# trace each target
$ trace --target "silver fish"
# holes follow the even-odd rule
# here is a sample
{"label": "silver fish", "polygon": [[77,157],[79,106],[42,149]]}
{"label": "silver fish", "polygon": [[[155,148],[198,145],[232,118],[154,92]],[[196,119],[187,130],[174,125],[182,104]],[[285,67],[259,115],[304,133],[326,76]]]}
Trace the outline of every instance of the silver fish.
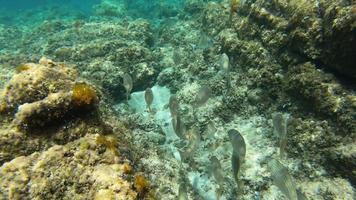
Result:
{"label": "silver fish", "polygon": [[169,107],[172,118],[178,115],[179,109],[179,103],[177,98],[176,95],[172,95],[171,97],[170,95],[169,104],[168,103]]}
{"label": "silver fish", "polygon": [[244,161],[246,153],[246,145],[244,139],[240,133],[236,130],[234,129],[230,129],[228,132],[229,137],[233,148],[233,151],[231,159],[233,172],[234,177],[237,183],[238,183],[238,181],[239,171]]}
{"label": "silver fish", "polygon": [[145,99],[148,110],[151,112],[151,106],[153,101],[154,95],[153,97],[153,93],[151,89],[152,88],[147,88],[145,91]]}
{"label": "silver fish", "polygon": [[179,114],[173,117],[172,118],[172,125],[175,132],[178,137],[182,139],[186,139],[185,136],[186,128],[184,123],[181,118]]}
{"label": "silver fish", "polygon": [[202,50],[210,48],[213,44],[212,40],[211,40],[207,34],[203,33],[201,33],[199,38],[197,46],[200,49],[204,49]]}
{"label": "silver fish", "polygon": [[188,195],[185,183],[181,183],[179,187],[178,196],[178,200],[188,200]]}
{"label": "silver fish", "polygon": [[225,72],[229,72],[229,64],[230,66],[229,61],[229,56],[228,58],[227,54],[223,53],[220,57],[220,65],[221,69]]}
{"label": "silver fish", "polygon": [[231,158],[232,167],[233,175],[234,180],[235,178],[236,183],[240,184],[239,183],[238,179],[239,175],[239,171],[242,164],[242,160],[240,159],[240,155],[234,151]]}
{"label": "silver fish", "polygon": [[211,97],[212,93],[212,92],[211,88],[207,86],[204,86],[200,88],[196,96],[195,101],[195,107],[199,107],[206,103],[209,98]]}
{"label": "silver fish", "polygon": [[216,156],[212,156],[210,159],[211,163],[211,167],[212,173],[215,179],[221,188],[222,186],[223,188],[223,185],[225,181],[224,175],[222,174],[224,174],[219,160],[218,160]]}
{"label": "silver fish", "polygon": [[125,75],[124,73],[122,77],[123,79],[123,85],[126,91],[126,96],[128,101],[129,95],[130,94],[133,87],[133,82],[131,76],[129,74],[125,73]]}
{"label": "silver fish", "polygon": [[227,85],[227,86],[228,91],[231,87],[231,83],[230,68],[230,61],[228,56],[226,55],[228,54],[223,53],[220,57],[220,66],[224,75],[224,77],[226,81]]}
{"label": "silver fish", "polygon": [[186,139],[188,140],[188,144],[181,152],[181,153],[183,160],[186,160],[186,158],[191,157],[193,156],[197,148],[199,147],[200,143],[201,140],[199,131],[197,127],[193,127],[189,129],[186,134]]}
{"label": "silver fish", "polygon": [[270,170],[272,179],[274,185],[276,185],[289,200],[298,200],[298,196],[295,185],[292,178],[289,173],[287,168],[281,164],[278,160],[272,158],[268,163],[268,169]]}
{"label": "silver fish", "polygon": [[279,140],[280,156],[281,157],[283,157],[285,153],[285,149],[287,144],[287,129],[288,121],[290,116],[289,114],[285,114],[278,112],[272,114],[273,128],[273,133],[277,136]]}
{"label": "silver fish", "polygon": [[236,130],[234,129],[230,129],[228,132],[229,137],[233,148],[233,151],[237,153],[242,159],[244,159],[246,154],[246,146],[245,141],[241,134]]}

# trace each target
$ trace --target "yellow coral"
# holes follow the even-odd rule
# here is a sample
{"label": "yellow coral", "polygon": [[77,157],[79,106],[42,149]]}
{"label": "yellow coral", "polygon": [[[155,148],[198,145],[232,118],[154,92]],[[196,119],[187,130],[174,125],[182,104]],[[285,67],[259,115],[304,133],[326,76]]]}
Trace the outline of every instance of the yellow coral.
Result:
{"label": "yellow coral", "polygon": [[21,65],[18,65],[15,69],[17,73],[20,73],[29,69],[30,67],[28,65],[24,64],[19,64]]}
{"label": "yellow coral", "polygon": [[85,83],[77,83],[73,86],[72,93],[72,101],[76,104],[80,106],[87,105],[91,105],[97,100],[97,96],[96,92],[92,87]]}
{"label": "yellow coral", "polygon": [[5,112],[5,111],[7,108],[7,103],[4,101],[0,101],[0,114],[1,112]]}
{"label": "yellow coral", "polygon": [[117,147],[118,145],[118,140],[117,142],[116,138],[108,136],[100,135],[96,137],[96,144],[100,145],[104,145],[116,155],[118,155]]}
{"label": "yellow coral", "polygon": [[237,12],[238,7],[240,3],[240,0],[230,0],[230,14],[235,13],[233,12]]}
{"label": "yellow coral", "polygon": [[130,174],[132,172],[132,168],[130,164],[128,163],[124,163],[122,166],[123,173],[128,174]]}
{"label": "yellow coral", "polygon": [[140,195],[142,195],[147,192],[147,191],[149,187],[149,183],[147,179],[142,175],[136,175],[135,178],[134,182],[134,186],[136,190],[139,194]]}

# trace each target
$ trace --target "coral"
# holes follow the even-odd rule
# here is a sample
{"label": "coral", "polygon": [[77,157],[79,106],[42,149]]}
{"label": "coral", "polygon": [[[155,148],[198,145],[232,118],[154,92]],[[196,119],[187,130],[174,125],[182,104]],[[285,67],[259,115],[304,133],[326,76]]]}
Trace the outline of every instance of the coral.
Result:
{"label": "coral", "polygon": [[124,174],[129,174],[133,171],[132,166],[128,163],[124,163],[122,166],[122,170]]}
{"label": "coral", "polygon": [[[33,62],[40,58],[40,55],[46,55],[56,60],[61,60],[70,63],[75,63],[76,67],[83,77],[94,85],[99,88],[106,88],[101,92],[107,92],[107,94],[118,98],[124,98],[122,85],[119,80],[120,76],[124,73],[128,73],[132,75],[135,83],[134,90],[147,87],[146,83],[152,83],[155,78],[158,74],[157,69],[161,67],[159,62],[161,52],[150,49],[153,45],[153,33],[151,25],[148,20],[140,19],[124,22],[120,20],[84,22],[79,26],[73,25],[73,21],[48,21],[38,24],[31,29],[31,34],[25,34],[25,31],[17,33],[18,30],[9,30],[9,34],[5,31],[6,36],[12,43],[11,32],[18,37],[24,34],[23,43],[11,44],[4,45],[8,50],[17,48],[22,50],[15,56],[14,54],[4,54],[0,55],[0,63],[15,66],[30,59],[24,55],[35,55],[31,61]],[[93,10],[99,10],[107,5],[117,7],[118,12],[118,18],[125,9],[121,10],[123,4],[115,0],[106,0]],[[37,39],[42,37],[47,38],[42,42]],[[58,75],[58,79],[63,78]]]}
{"label": "coral", "polygon": [[25,64],[20,64],[22,65],[17,66],[15,70],[16,70],[17,73],[22,73],[20,72],[25,71],[31,68],[29,66]]}
{"label": "coral", "polygon": [[72,90],[72,99],[73,103],[79,106],[85,106],[94,104],[98,99],[96,92],[93,88],[86,83],[75,83]]}
{"label": "coral", "polygon": [[238,9],[240,5],[240,0],[230,0],[230,21],[232,16],[232,15],[237,12]]}
{"label": "coral", "polygon": [[0,104],[0,113],[5,112],[7,109],[7,103],[4,101],[3,100]]}
{"label": "coral", "polygon": [[149,187],[149,183],[147,179],[142,175],[139,174],[135,176],[134,185],[134,187],[139,194],[142,195],[146,192],[147,192],[147,191]]}
{"label": "coral", "polygon": [[117,150],[118,144],[118,142],[115,137],[106,136],[102,135],[99,135],[96,139],[96,143],[99,145],[103,145],[111,151],[116,155],[118,154]]}

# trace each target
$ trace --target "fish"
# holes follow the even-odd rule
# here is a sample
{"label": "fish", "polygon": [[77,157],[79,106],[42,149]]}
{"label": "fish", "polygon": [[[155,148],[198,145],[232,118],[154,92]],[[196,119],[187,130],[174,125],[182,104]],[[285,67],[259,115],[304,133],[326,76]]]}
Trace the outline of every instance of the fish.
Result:
{"label": "fish", "polygon": [[175,132],[177,136],[181,139],[186,139],[185,136],[186,128],[184,123],[181,118],[179,114],[174,117],[172,117],[172,125]]}
{"label": "fish", "polygon": [[224,75],[224,77],[226,81],[227,89],[229,90],[231,88],[231,84],[230,67],[230,61],[228,56],[226,55],[228,54],[223,53],[222,55],[221,53],[220,60],[220,67]]}
{"label": "fish", "polygon": [[239,155],[234,151],[233,152],[231,158],[232,167],[233,175],[234,180],[235,178],[236,183],[240,184],[239,183],[238,179],[239,175],[239,171],[242,163],[242,160],[241,160]]}
{"label": "fish", "polygon": [[246,146],[245,141],[241,134],[236,130],[234,129],[230,129],[228,132],[229,137],[233,148],[233,151],[237,153],[242,159],[244,159],[246,154]]}
{"label": "fish", "polygon": [[285,149],[287,144],[287,131],[288,121],[290,116],[289,114],[285,114],[278,112],[272,114],[273,128],[273,133],[278,137],[279,141],[279,151],[280,157],[283,157],[285,153]]}
{"label": "fish", "polygon": [[203,33],[201,33],[199,38],[197,46],[198,48],[203,50],[206,49],[210,48],[213,44],[212,40],[211,40],[207,34]]}
{"label": "fish", "polygon": [[153,93],[151,89],[152,88],[147,88],[145,91],[145,99],[147,107],[149,111],[150,113],[151,111],[151,106],[154,98]]}
{"label": "fish", "polygon": [[211,96],[212,95],[212,91],[210,87],[206,86],[202,86],[199,90],[196,96],[194,103],[195,103],[195,107],[199,107],[205,104]]}
{"label": "fish", "polygon": [[169,108],[172,118],[177,116],[179,111],[179,103],[177,98],[176,95],[172,95],[171,97],[170,95],[169,101],[169,105],[168,103]]}
{"label": "fish", "polygon": [[297,192],[296,187],[292,178],[288,171],[288,169],[277,160],[273,158],[267,164],[269,171],[270,171],[273,184],[277,186],[286,197],[290,200],[298,200],[298,196]]}
{"label": "fish", "polygon": [[245,141],[241,134],[236,130],[234,129],[230,129],[228,132],[229,137],[233,148],[233,152],[231,158],[232,168],[233,172],[233,176],[235,180],[238,184],[240,184],[238,180],[240,168],[244,161],[246,153],[246,146]]}
{"label": "fish", "polygon": [[229,64],[230,66],[229,61],[229,56],[228,58],[227,54],[223,53],[222,55],[221,53],[220,60],[220,65],[221,69],[225,72],[228,72],[229,70]]}
{"label": "fish", "polygon": [[212,173],[215,179],[220,187],[223,187],[223,185],[225,181],[225,179],[224,175],[220,162],[215,155],[210,158],[211,166]]}
{"label": "fish", "polygon": [[122,77],[123,81],[123,85],[126,91],[126,95],[128,101],[129,98],[129,94],[130,94],[133,87],[133,81],[130,75],[126,73],[125,74],[124,73]]}
{"label": "fish", "polygon": [[188,200],[188,196],[187,189],[185,183],[181,183],[179,187],[178,194],[178,200]]}
{"label": "fish", "polygon": [[186,136],[187,141],[188,139],[188,144],[181,152],[181,153],[183,160],[186,160],[186,158],[192,157],[194,154],[197,148],[199,147],[200,143],[201,140],[200,135],[198,128],[194,126],[187,131]]}

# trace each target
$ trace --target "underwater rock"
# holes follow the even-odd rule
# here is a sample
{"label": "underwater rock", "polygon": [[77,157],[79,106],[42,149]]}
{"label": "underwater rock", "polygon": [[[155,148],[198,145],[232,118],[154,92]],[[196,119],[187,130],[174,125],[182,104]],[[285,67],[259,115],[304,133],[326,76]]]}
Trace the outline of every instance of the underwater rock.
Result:
{"label": "underwater rock", "polygon": [[15,116],[13,124],[21,130],[31,130],[35,128],[43,127],[48,124],[57,120],[63,119],[68,111],[71,104],[72,99],[70,94],[60,92],[56,93],[52,93],[48,95],[45,99],[31,103],[25,103],[19,106]]}
{"label": "underwater rock", "polygon": [[324,157],[330,153],[326,150],[329,148],[334,148],[336,144],[340,142],[340,137],[336,136],[332,129],[330,125],[327,121],[315,121],[311,118],[295,118],[291,120],[288,126],[288,131],[289,131],[287,139],[289,144],[286,150],[291,156],[299,156],[303,155],[303,158],[307,160],[309,159],[316,160],[320,161],[325,159]]}
{"label": "underwater rock", "polygon": [[350,180],[350,182],[354,187],[356,184],[356,170],[355,172],[356,166],[356,147],[354,143],[350,143],[346,144],[342,144],[330,150],[328,156],[327,163],[331,164],[330,165],[326,167],[333,169],[334,173],[339,174],[345,178]]}
{"label": "underwater rock", "polygon": [[351,2],[335,1],[321,1],[317,0],[305,1],[294,1],[252,1],[248,3],[240,4],[238,10],[239,17],[246,17],[246,19],[234,17],[232,26],[237,29],[239,33],[243,32],[244,37],[253,36],[260,38],[264,45],[273,52],[277,53],[281,49],[287,47],[286,50],[292,53],[296,53],[300,56],[314,62],[323,63],[323,67],[337,71],[345,76],[356,77],[356,71],[354,67],[356,39],[354,33],[356,28],[354,22],[356,18],[354,7]]}
{"label": "underwater rock", "polygon": [[286,88],[289,93],[302,101],[303,105],[313,109],[321,115],[329,116],[336,120],[342,135],[353,135],[356,130],[356,120],[352,117],[355,110],[355,95],[346,96],[346,91],[341,84],[335,81],[333,76],[329,74],[325,74],[316,69],[315,66],[310,63],[305,63],[292,68],[291,68],[287,75],[287,81]]}
{"label": "underwater rock", "polygon": [[58,64],[48,59],[42,58],[39,64],[30,63],[19,66],[18,71],[9,82],[6,86],[0,97],[1,112],[16,112],[14,117],[13,124],[20,129],[29,131],[35,128],[39,128],[56,121],[65,118],[68,113],[75,110],[79,110],[84,107],[89,107],[94,108],[97,101],[97,93],[87,84],[77,84],[75,81],[77,74],[75,70],[62,64]]}
{"label": "underwater rock", "polygon": [[97,113],[98,101],[98,94],[96,90],[88,84],[76,81],[77,75],[77,71],[61,63],[56,63],[48,59],[42,58],[39,64],[29,63],[18,66],[18,71],[6,85],[0,96],[1,108],[0,122],[3,128],[0,132],[0,163],[21,155],[27,155],[35,151],[46,149],[58,143],[62,144],[71,141],[87,134],[97,131],[105,131],[105,126]]}
{"label": "underwater rock", "polygon": [[330,4],[325,2],[321,5],[323,12],[323,16],[321,16],[323,24],[322,47],[322,51],[320,61],[326,65],[326,67],[335,70],[344,75],[356,78],[356,70],[354,66],[356,62],[356,54],[355,50],[356,42],[356,38],[355,34],[356,28],[355,22],[356,18],[355,6],[355,2],[351,2],[350,4],[344,4],[340,2],[336,1]]}
{"label": "underwater rock", "polygon": [[[154,45],[152,26],[148,20],[140,19],[127,21],[121,20],[107,21],[109,20],[88,22],[83,20],[64,22],[65,21],[56,22],[62,25],[56,25],[55,21],[49,21],[45,23],[36,24],[31,30],[31,34],[27,34],[25,30],[17,34],[19,39],[23,36],[22,41],[15,44],[5,50],[12,51],[16,49],[21,51],[5,56],[0,55],[0,63],[19,65],[22,62],[35,62],[43,55],[59,60],[71,63],[75,63],[77,70],[81,72],[81,77],[89,80],[97,86],[104,88],[103,92],[118,99],[124,99],[125,95],[123,94],[124,88],[119,78],[126,72],[132,76],[134,82],[135,90],[145,89],[148,83],[152,83],[158,74],[157,70],[161,67],[160,62],[161,53],[150,48]],[[6,36],[6,40],[12,41],[10,36]],[[38,40],[38,38],[46,38],[43,40]],[[25,55],[35,55],[31,57]]]}
{"label": "underwater rock", "polygon": [[30,103],[44,99],[49,93],[55,93],[61,91],[70,90],[70,88],[77,76],[77,72],[72,68],[67,67],[61,63],[55,63],[42,57],[39,64],[31,63],[23,64],[17,67],[17,72],[6,85],[4,90],[1,93],[0,98],[1,112],[13,112],[21,105],[25,103]]}
{"label": "underwater rock", "polygon": [[[212,2],[208,2],[204,9],[204,13],[202,21],[203,24],[205,29],[209,30],[209,34],[210,32],[212,36],[217,34],[229,24],[229,14],[228,9],[224,9],[223,5],[220,3]],[[214,23],[218,21],[220,22],[218,23]]]}
{"label": "underwater rock", "polygon": [[22,156],[4,164],[0,168],[0,199],[11,199],[112,199],[136,199],[137,193],[131,189],[131,184],[128,178],[126,169],[127,161],[124,160],[107,146],[98,142],[98,138],[106,136],[90,135],[62,146],[58,145],[52,147],[46,151],[34,153],[28,156]]}

